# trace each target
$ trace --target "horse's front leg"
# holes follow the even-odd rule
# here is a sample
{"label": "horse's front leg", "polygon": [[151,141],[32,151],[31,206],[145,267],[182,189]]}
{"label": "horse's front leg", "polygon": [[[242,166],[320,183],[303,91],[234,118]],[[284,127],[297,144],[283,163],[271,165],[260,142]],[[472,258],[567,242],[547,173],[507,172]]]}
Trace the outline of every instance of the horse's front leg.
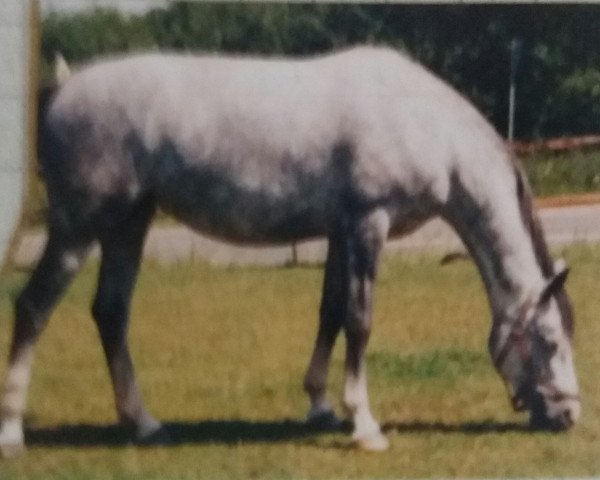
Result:
{"label": "horse's front leg", "polygon": [[143,210],[136,214],[131,222],[100,236],[102,257],[98,287],[92,310],[100,335],[113,385],[116,407],[120,422],[133,430],[136,440],[146,443],[163,442],[167,440],[165,433],[161,428],[161,424],[150,415],[144,407],[136,381],[132,361],[129,350],[127,336],[130,302],[139,267],[145,233],[152,208],[147,207],[148,211]]}
{"label": "horse's front leg", "polygon": [[346,349],[345,371],[346,375],[343,400],[345,408],[354,425],[353,438],[359,448],[374,451],[386,450],[390,444],[381,432],[380,427],[370,411],[367,387],[365,353],[371,329],[373,291],[379,257],[388,234],[390,219],[384,210],[377,210],[352,221],[348,225],[346,266],[347,310],[344,327],[347,342]]}
{"label": "horse's front leg", "polygon": [[310,398],[311,404],[307,419],[310,424],[325,428],[336,427],[341,423],[335,415],[334,411],[326,397],[326,386],[332,351],[345,317],[346,307],[346,301],[342,300],[345,295],[343,276],[344,277],[343,255],[345,238],[337,232],[329,237],[329,241],[320,311],[320,320],[318,333],[313,352],[304,381],[304,387]]}

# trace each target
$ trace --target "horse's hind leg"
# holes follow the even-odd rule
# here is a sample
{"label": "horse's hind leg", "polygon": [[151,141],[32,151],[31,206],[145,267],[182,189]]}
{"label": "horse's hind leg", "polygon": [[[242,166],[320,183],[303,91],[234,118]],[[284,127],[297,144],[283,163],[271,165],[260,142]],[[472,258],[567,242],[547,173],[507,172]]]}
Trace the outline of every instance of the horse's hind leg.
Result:
{"label": "horse's hind leg", "polygon": [[51,227],[47,244],[43,254],[29,281],[15,302],[15,321],[13,335],[0,410],[0,450],[3,456],[12,456],[23,450],[23,436],[22,419],[26,404],[27,393],[30,377],[34,346],[55,305],[78,270],[84,259],[91,243],[91,239],[64,233],[58,228]]}
{"label": "horse's hind leg", "polygon": [[312,356],[304,380],[304,387],[310,398],[311,404],[307,419],[310,424],[325,427],[335,426],[339,424],[333,410],[326,397],[326,385],[333,346],[343,323],[345,315],[344,284],[343,252],[345,239],[336,233],[330,236],[329,241],[320,311],[320,319],[318,332]]}
{"label": "horse's hind leg", "polygon": [[139,267],[144,239],[148,225],[155,209],[153,202],[149,201],[140,205],[127,220],[99,236],[101,246],[102,256],[97,292],[92,309],[93,315],[98,327],[114,390],[116,408],[120,422],[132,428],[136,439],[143,442],[158,440],[161,425],[145,409],[136,382],[127,337],[130,302]]}
{"label": "horse's hind leg", "polygon": [[372,416],[369,405],[366,376],[365,351],[370,334],[371,324],[373,291],[379,256],[387,237],[389,226],[389,216],[384,210],[378,210],[349,220],[347,231],[346,270],[345,283],[347,291],[347,311],[344,326],[347,341],[345,366],[346,376],[344,392],[344,405],[354,424],[353,438],[359,447],[368,450],[385,450],[388,446],[388,441],[381,432],[378,422]]}

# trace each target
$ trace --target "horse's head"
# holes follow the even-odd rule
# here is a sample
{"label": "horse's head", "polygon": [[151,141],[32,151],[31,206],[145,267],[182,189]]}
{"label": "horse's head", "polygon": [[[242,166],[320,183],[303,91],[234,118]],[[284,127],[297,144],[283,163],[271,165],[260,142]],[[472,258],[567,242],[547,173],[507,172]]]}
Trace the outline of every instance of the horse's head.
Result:
{"label": "horse's head", "polygon": [[565,430],[572,426],[580,415],[580,401],[573,360],[572,342],[573,324],[571,306],[563,288],[569,270],[563,266],[548,282],[540,294],[527,300],[516,312],[507,314],[504,318],[496,318],[490,339],[489,348],[496,367],[506,384],[515,410],[530,410],[530,424],[535,428],[558,430]]}

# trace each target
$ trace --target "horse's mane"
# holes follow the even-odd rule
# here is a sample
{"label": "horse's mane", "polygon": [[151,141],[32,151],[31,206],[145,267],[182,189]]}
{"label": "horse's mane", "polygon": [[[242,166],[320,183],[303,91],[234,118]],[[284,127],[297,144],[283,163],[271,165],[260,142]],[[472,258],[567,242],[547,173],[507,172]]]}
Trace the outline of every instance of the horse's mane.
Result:
{"label": "horse's mane", "polygon": [[[522,220],[531,237],[536,258],[539,265],[545,278],[549,279],[554,276],[554,263],[550,253],[538,215],[536,214],[533,202],[533,194],[521,163],[513,156],[513,162],[517,184],[517,191],[518,199]],[[570,302],[564,290],[562,288],[555,296],[557,302],[561,313],[563,327],[569,336],[573,337],[574,327],[574,321]]]}
{"label": "horse's mane", "polygon": [[534,247],[536,258],[544,276],[549,279],[554,273],[554,268],[552,260],[539,218],[535,211],[533,201],[533,194],[530,186],[521,164],[517,159],[514,159],[514,163],[517,185],[517,192],[520,210],[522,219],[532,239]]}

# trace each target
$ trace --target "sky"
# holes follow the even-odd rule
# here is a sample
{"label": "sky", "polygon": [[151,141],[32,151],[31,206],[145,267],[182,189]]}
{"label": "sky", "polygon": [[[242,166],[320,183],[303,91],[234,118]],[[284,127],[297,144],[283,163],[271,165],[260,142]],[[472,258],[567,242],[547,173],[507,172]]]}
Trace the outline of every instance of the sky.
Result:
{"label": "sky", "polygon": [[59,12],[74,12],[88,9],[96,7],[110,7],[117,8],[123,12],[128,13],[144,13],[152,8],[163,7],[169,3],[169,0],[39,0],[43,15],[54,11]]}

